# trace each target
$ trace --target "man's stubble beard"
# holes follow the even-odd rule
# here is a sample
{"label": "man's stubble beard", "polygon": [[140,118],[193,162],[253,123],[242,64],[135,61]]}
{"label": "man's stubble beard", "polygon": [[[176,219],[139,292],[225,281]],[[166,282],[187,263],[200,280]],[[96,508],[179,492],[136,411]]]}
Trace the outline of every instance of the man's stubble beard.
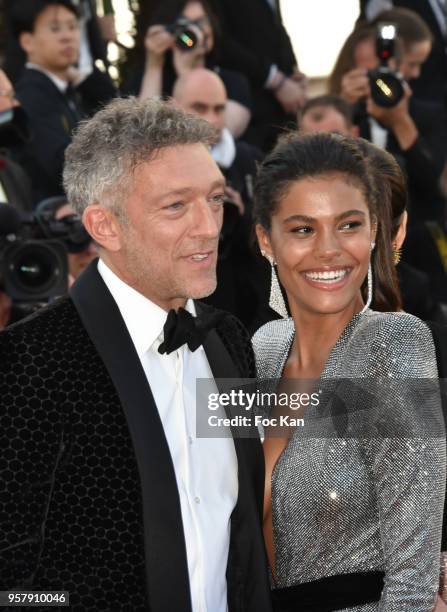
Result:
{"label": "man's stubble beard", "polygon": [[[133,229],[129,228],[123,248],[124,259],[130,278],[132,286],[139,292],[152,300],[156,297],[162,301],[166,301],[174,299],[203,299],[213,294],[217,287],[216,268],[214,268],[212,278],[209,279],[209,288],[198,289],[196,290],[187,288],[178,283],[173,280],[170,284],[166,282],[166,277],[160,276],[156,274],[152,275],[148,263],[146,255],[139,246]],[[154,268],[161,269],[161,266],[156,266],[157,262],[154,262]]]}

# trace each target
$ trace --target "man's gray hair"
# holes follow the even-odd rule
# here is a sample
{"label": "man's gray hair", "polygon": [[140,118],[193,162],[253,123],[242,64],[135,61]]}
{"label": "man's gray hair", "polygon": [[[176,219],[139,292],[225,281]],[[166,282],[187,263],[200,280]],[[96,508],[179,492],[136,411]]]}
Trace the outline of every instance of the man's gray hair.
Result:
{"label": "man's gray hair", "polygon": [[216,131],[208,122],[185,112],[166,102],[155,100],[140,100],[131,97],[115,99],[91,118],[81,123],[75,133],[72,142],[66,150],[63,182],[68,201],[80,216],[89,204],[100,203],[111,208],[123,223],[126,219],[126,213],[121,204],[130,186],[134,170],[140,163],[150,161],[156,152],[166,147],[202,143],[208,147],[217,141]]}

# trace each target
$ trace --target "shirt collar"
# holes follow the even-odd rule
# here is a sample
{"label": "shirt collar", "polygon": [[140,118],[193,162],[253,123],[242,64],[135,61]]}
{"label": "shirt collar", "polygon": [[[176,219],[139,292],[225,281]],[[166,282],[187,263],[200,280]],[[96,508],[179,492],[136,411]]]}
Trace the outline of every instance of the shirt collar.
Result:
{"label": "shirt collar", "polygon": [[33,69],[42,73],[46,75],[55,85],[61,93],[65,94],[68,87],[68,82],[58,77],[52,73],[38,65],[28,62],[26,63],[26,68]]}
{"label": "shirt collar", "polygon": [[[99,258],[98,271],[112,295],[119,309],[140,359],[158,338],[161,342],[163,338],[163,328],[167,318],[167,312],[123,281],[107,266],[103,260]],[[185,306],[187,311],[196,316],[195,306],[192,299],[188,299]]]}

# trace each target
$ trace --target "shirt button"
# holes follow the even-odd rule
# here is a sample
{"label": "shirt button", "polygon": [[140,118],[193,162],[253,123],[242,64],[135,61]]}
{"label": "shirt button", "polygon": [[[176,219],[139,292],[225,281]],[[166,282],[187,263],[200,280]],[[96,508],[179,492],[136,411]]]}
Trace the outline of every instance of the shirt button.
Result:
{"label": "shirt button", "polygon": [[196,496],[194,500],[196,504],[200,504],[200,497]]}
{"label": "shirt button", "polygon": [[194,444],[193,443],[193,438],[190,436],[188,436],[188,440],[190,445]]}

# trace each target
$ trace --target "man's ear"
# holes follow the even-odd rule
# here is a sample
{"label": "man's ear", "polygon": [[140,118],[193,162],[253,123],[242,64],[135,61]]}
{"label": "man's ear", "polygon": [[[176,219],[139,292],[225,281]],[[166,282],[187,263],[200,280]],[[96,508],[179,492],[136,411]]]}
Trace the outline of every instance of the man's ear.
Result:
{"label": "man's ear", "polygon": [[106,250],[116,252],[122,249],[122,229],[115,215],[108,209],[98,204],[94,204],[87,207],[84,212],[82,218],[83,223],[87,231],[95,242]]}
{"label": "man's ear", "polygon": [[19,36],[19,43],[23,51],[28,55],[32,52],[33,48],[33,34],[30,32],[22,32]]}

